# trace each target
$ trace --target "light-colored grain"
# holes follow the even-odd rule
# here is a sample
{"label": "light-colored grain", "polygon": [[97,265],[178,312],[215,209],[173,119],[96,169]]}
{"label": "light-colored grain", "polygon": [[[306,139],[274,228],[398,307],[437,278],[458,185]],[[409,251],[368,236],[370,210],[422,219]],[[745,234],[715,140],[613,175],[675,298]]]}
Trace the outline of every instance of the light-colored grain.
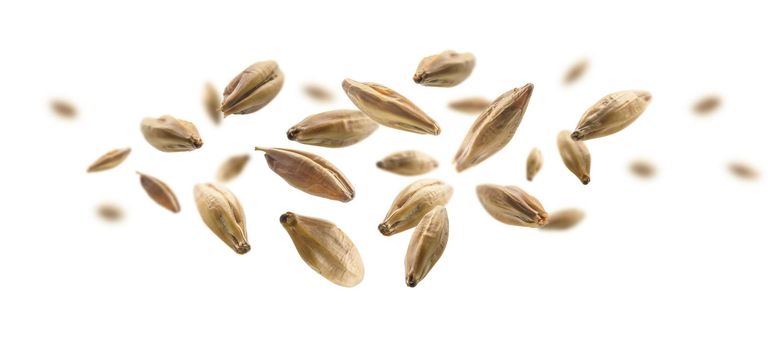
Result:
{"label": "light-colored grain", "polygon": [[631,172],[635,175],[642,178],[650,178],[654,176],[656,172],[655,166],[649,160],[638,159],[631,162],[629,167]]}
{"label": "light-colored grain", "polygon": [[232,114],[248,114],[258,111],[272,101],[278,94],[282,88],[285,77],[275,61],[261,61],[251,65],[233,79],[224,89],[221,110],[226,117]]}
{"label": "light-colored grain", "polygon": [[415,287],[420,281],[424,279],[443,254],[449,237],[449,223],[446,209],[442,206],[436,206],[421,219],[411,237],[408,247],[405,260],[405,270],[406,274],[405,279],[407,286],[411,287]]}
{"label": "light-colored grain", "polygon": [[431,171],[438,167],[438,162],[432,157],[422,152],[414,150],[406,150],[408,151],[403,151],[392,153],[376,163],[376,167],[396,174],[408,176],[422,175]]}
{"label": "light-colored grain", "polygon": [[111,169],[116,167],[119,165],[127,158],[131,151],[131,148],[127,147],[129,148],[115,149],[110,151],[100,157],[95,161],[87,168],[87,172],[97,172]]}
{"label": "light-colored grain", "polygon": [[585,185],[591,181],[590,173],[591,163],[591,155],[585,143],[581,141],[575,141],[570,137],[570,133],[566,130],[559,132],[557,139],[557,143],[560,155],[563,162],[570,171],[579,178],[580,181]]}
{"label": "light-colored grain", "polygon": [[242,207],[238,200],[232,192],[222,185],[205,183],[194,186],[194,198],[199,213],[203,221],[214,234],[238,254],[246,254],[251,248],[248,242],[245,215]]}
{"label": "light-colored grain", "polygon": [[609,94],[601,99],[587,110],[582,116],[577,126],[570,136],[577,141],[583,141],[606,136],[613,134],[625,128],[631,124],[645,111],[651,100],[651,93],[639,90],[629,90]]}
{"label": "light-colored grain", "polygon": [[78,111],[75,105],[68,101],[60,99],[52,99],[50,102],[50,107],[55,114],[60,117],[67,119],[72,119],[76,117],[78,113]]}
{"label": "light-colored grain", "polygon": [[476,97],[469,97],[458,99],[452,101],[447,105],[452,109],[463,113],[472,114],[477,114],[482,112],[491,105],[492,101],[482,97],[474,96]]}
{"label": "light-colored grain", "polygon": [[220,124],[223,118],[222,112],[220,111],[221,97],[219,91],[212,83],[208,82],[204,85],[204,90],[202,98],[203,105],[205,110],[210,118],[216,125]]}
{"label": "light-colored grain", "polygon": [[232,156],[225,160],[221,165],[218,170],[217,176],[217,180],[221,182],[228,182],[236,177],[241,174],[250,158],[250,154],[242,154],[238,155]]}
{"label": "light-colored grain", "polygon": [[563,80],[563,84],[568,85],[573,83],[580,79],[584,74],[587,70],[589,66],[589,60],[585,58],[582,58],[571,66],[567,71],[564,76]]}
{"label": "light-colored grain", "polygon": [[528,181],[532,181],[534,177],[535,177],[542,167],[543,161],[542,152],[537,148],[533,148],[530,152],[527,158],[526,165],[526,177]]}
{"label": "light-colored grain", "polygon": [[439,124],[409,100],[395,91],[377,83],[363,83],[348,79],[344,79],[342,86],[346,94],[356,107],[376,122],[385,126],[405,131],[422,134],[438,135],[441,130]]}
{"label": "light-colored grain", "polygon": [[334,224],[328,221],[287,212],[280,217],[280,221],[292,240],[301,258],[315,271],[333,283],[345,287],[352,287],[362,282],[364,275],[364,265],[358,250],[348,236]]}
{"label": "light-colored grain", "polygon": [[389,236],[406,230],[414,227],[420,222],[421,218],[435,207],[439,205],[443,206],[448,203],[453,193],[453,188],[449,185],[439,180],[431,179],[423,179],[414,182],[404,188],[396,197],[382,223],[378,226],[378,230],[384,235]]}
{"label": "light-colored grain", "polygon": [[194,124],[184,120],[177,119],[169,115],[165,115],[158,118],[144,118],[141,123],[141,132],[148,143],[157,149],[164,152],[180,152],[191,151],[199,148],[204,144],[199,133]]}
{"label": "light-colored grain", "polygon": [[760,173],[752,166],[746,163],[742,162],[735,161],[728,164],[728,168],[731,173],[740,178],[746,180],[756,180],[760,177]]}
{"label": "light-colored grain", "polygon": [[539,228],[543,230],[566,230],[575,226],[581,222],[585,216],[584,211],[576,208],[569,208],[556,211],[548,215],[548,223]]}
{"label": "light-colored grain", "polygon": [[287,139],[304,144],[334,148],[350,146],[359,142],[368,137],[377,130],[378,124],[370,118],[360,111],[343,109],[324,112],[310,116],[301,121],[292,127],[287,131]]}
{"label": "light-colored grain", "polygon": [[306,85],[305,85],[303,89],[306,95],[315,100],[326,103],[326,102],[330,102],[334,99],[334,95],[331,90],[328,89],[321,85],[311,83]]}
{"label": "light-colored grain", "polygon": [[459,84],[468,78],[474,68],[476,61],[474,55],[470,53],[459,53],[448,50],[439,54],[426,57],[421,60],[413,77],[414,82],[421,85],[435,87],[452,87]]}
{"label": "light-colored grain", "polygon": [[122,220],[123,216],[123,211],[121,207],[113,203],[102,203],[95,209],[99,217],[109,222],[117,222]]}
{"label": "light-colored grain", "polygon": [[538,200],[521,189],[515,186],[504,186],[485,184],[477,186],[476,192],[481,203],[484,208],[492,217],[501,222],[510,225],[536,228],[547,224],[548,220],[548,214]]}
{"label": "light-colored grain", "polygon": [[515,88],[501,95],[485,110],[480,115],[469,130],[454,158],[455,167],[458,173],[482,162],[503,148],[510,142],[522,120],[533,90],[533,84],[527,84],[519,88]]}

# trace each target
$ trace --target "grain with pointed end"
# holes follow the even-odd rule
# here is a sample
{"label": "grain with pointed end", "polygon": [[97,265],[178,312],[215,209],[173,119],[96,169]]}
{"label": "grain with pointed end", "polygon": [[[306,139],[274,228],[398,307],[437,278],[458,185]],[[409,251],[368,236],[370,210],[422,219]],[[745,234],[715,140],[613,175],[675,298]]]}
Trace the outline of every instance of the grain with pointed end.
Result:
{"label": "grain with pointed end", "polygon": [[320,85],[316,84],[306,84],[303,89],[306,95],[315,100],[322,102],[331,102],[334,98],[334,94],[328,89]]}
{"label": "grain with pointed end", "polygon": [[141,132],[148,143],[157,149],[164,152],[178,152],[191,151],[199,148],[204,144],[198,131],[194,125],[188,121],[177,119],[169,115],[165,115],[158,118],[144,118],[141,123]]}
{"label": "grain with pointed end", "polygon": [[631,162],[630,167],[630,171],[635,175],[642,178],[650,178],[654,176],[656,172],[655,166],[650,162],[646,160],[638,159]]}
{"label": "grain with pointed end", "polygon": [[527,84],[519,88],[515,88],[499,96],[476,120],[468,132],[454,158],[455,165],[457,172],[461,172],[482,162],[506,146],[514,135],[524,115],[533,90],[533,84]]}
{"label": "grain with pointed end", "polygon": [[604,97],[588,109],[581,118],[576,128],[571,134],[572,140],[581,141],[607,136],[615,133],[625,128],[631,124],[645,111],[651,100],[651,93],[639,90],[629,90],[610,94]]}
{"label": "grain with pointed end", "polygon": [[429,172],[438,167],[438,162],[432,157],[422,152],[413,150],[408,150],[406,151],[396,152],[384,158],[376,163],[376,166],[381,169],[400,175],[410,176],[421,175]]}
{"label": "grain with pointed end", "polygon": [[199,213],[203,221],[214,234],[238,254],[246,254],[251,248],[248,242],[245,215],[242,207],[238,200],[232,192],[222,185],[205,183],[207,184],[196,184],[193,191],[196,205]]}
{"label": "grain with pointed end", "polygon": [[358,250],[348,236],[334,224],[328,221],[287,212],[280,217],[280,221],[292,240],[296,249],[303,260],[315,271],[333,283],[345,287],[353,287],[362,281],[364,274],[364,265]]}
{"label": "grain with pointed end", "polygon": [[436,121],[431,118],[409,100],[395,91],[377,83],[363,83],[348,79],[344,79],[342,86],[346,94],[356,107],[376,122],[382,125],[400,130],[423,134],[439,135],[441,130]]}
{"label": "grain with pointed end", "polygon": [[425,86],[436,87],[452,87],[459,84],[468,78],[474,68],[476,60],[473,54],[469,53],[459,53],[448,50],[439,54],[426,57],[421,60],[413,77],[413,81],[418,84]]}
{"label": "grain with pointed end", "polygon": [[548,223],[539,228],[545,230],[566,230],[575,226],[583,220],[585,214],[582,210],[575,208],[569,208],[567,209],[559,210],[552,213],[548,216]]}
{"label": "grain with pointed end", "polygon": [[449,237],[449,223],[446,209],[442,206],[436,206],[422,218],[411,237],[405,259],[406,284],[410,287],[415,287],[420,281],[424,279],[443,254]]}
{"label": "grain with pointed end", "polygon": [[250,154],[243,154],[230,157],[224,161],[221,165],[218,170],[217,177],[218,181],[223,182],[227,182],[233,179],[239,175],[244,169],[246,165],[250,158]]}
{"label": "grain with pointed end", "polygon": [[324,112],[310,116],[301,121],[292,127],[287,131],[287,139],[304,144],[334,148],[350,146],[359,142],[370,136],[378,128],[378,124],[360,111],[343,109]]}
{"label": "grain with pointed end", "polygon": [[72,119],[76,117],[78,113],[76,107],[70,102],[60,99],[52,99],[50,102],[50,107],[55,114],[60,117],[67,119]]}
{"label": "grain with pointed end", "polygon": [[221,111],[220,112],[221,97],[216,87],[211,83],[207,82],[204,87],[203,96],[202,98],[203,102],[204,108],[210,118],[216,125],[220,124],[223,118]]}
{"label": "grain with pointed end", "polygon": [[338,168],[323,158],[311,153],[288,149],[255,147],[256,151],[264,151],[269,168],[281,177],[292,186],[302,191],[320,197],[345,202],[351,201],[355,195],[354,187]]}
{"label": "grain with pointed end", "polygon": [[477,114],[482,112],[491,105],[492,101],[489,100],[483,97],[467,97],[451,101],[447,106],[452,109],[463,113],[472,114]]}
{"label": "grain with pointed end", "polygon": [[88,173],[102,171],[111,169],[116,167],[122,163],[128,156],[132,149],[128,147],[129,148],[115,149],[110,151],[103,155],[90,165],[87,170]]}
{"label": "grain with pointed end", "polygon": [[529,227],[539,227],[545,225],[548,221],[548,214],[538,200],[521,189],[515,186],[504,186],[486,184],[477,186],[476,192],[481,203],[484,208],[492,217],[501,222],[510,225]]}
{"label": "grain with pointed end", "polygon": [[394,200],[389,210],[382,223],[378,226],[378,230],[385,236],[390,236],[414,227],[418,224],[423,216],[437,206],[447,204],[451,197],[454,189],[449,185],[439,180],[431,179],[423,179],[414,182],[404,188]]}
{"label": "grain with pointed end", "polygon": [[283,85],[284,80],[284,76],[275,61],[261,61],[251,65],[233,79],[224,89],[221,110],[225,116],[233,114],[248,114],[258,111],[272,101],[280,91]]}
{"label": "grain with pointed end", "polygon": [[721,97],[717,95],[707,95],[698,100],[693,106],[693,111],[697,114],[704,116],[713,112],[717,110],[721,104]]}
{"label": "grain with pointed end", "polygon": [[169,210],[174,213],[178,213],[180,210],[180,205],[176,196],[169,186],[160,180],[154,177],[138,172],[137,173],[140,177],[140,182],[143,188],[151,199],[152,199],[161,206]]}
{"label": "grain with pointed end", "polygon": [[590,176],[591,160],[591,156],[585,143],[581,141],[574,141],[570,136],[568,131],[564,130],[559,133],[557,139],[557,143],[560,155],[562,160],[566,166],[572,173],[578,177],[582,184],[587,185],[591,180]]}
{"label": "grain with pointed end", "polygon": [[580,79],[589,67],[589,61],[584,58],[575,63],[569,68],[564,76],[563,80],[563,84],[567,85],[575,82]]}
{"label": "grain with pointed end", "polygon": [[543,159],[541,151],[537,148],[533,148],[530,152],[527,158],[526,165],[526,177],[528,181],[532,181],[535,176],[540,170],[543,163]]}
{"label": "grain with pointed end", "polygon": [[729,171],[734,175],[742,179],[747,180],[757,180],[760,176],[759,172],[755,168],[750,165],[746,163],[740,162],[730,162],[728,166]]}

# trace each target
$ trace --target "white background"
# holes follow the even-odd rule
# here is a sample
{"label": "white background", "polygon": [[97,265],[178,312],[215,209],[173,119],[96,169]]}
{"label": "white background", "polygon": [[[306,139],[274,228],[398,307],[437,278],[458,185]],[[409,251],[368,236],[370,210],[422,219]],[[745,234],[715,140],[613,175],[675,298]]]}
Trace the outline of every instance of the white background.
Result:
{"label": "white background", "polygon": [[[730,348],[775,349],[782,347],[781,237],[778,225],[780,189],[779,141],[780,11],[744,0],[733,5],[679,1],[673,6],[652,2],[495,2],[483,0],[463,3],[337,2],[158,3],[7,2],[0,5],[0,95],[3,99],[2,158],[2,229],[0,241],[0,349],[306,348],[407,349],[411,348],[656,349]],[[439,159],[441,167],[429,175],[451,183],[456,190],[448,208],[451,230],[447,250],[430,274],[414,290],[404,285],[403,261],[411,231],[385,238],[376,229],[397,192],[413,180],[377,170],[374,161],[399,149],[422,149]],[[364,142],[345,149],[325,149],[288,142],[284,131],[307,115],[352,106],[339,87],[345,77],[384,84],[408,97],[442,125],[443,134],[433,137],[382,128]],[[473,95],[495,96],[531,81],[536,85],[529,108],[512,142],[496,156],[459,175],[449,163],[474,118],[445,108],[450,99]],[[587,142],[593,156],[592,183],[585,187],[562,165],[554,141],[559,130],[574,128],[583,111],[608,92],[641,88],[653,93],[652,104],[632,126],[613,136]],[[367,269],[364,281],[353,289],[340,288],[317,275],[301,260],[277,219],[287,210],[336,222],[358,246]],[[222,159],[243,152],[254,153],[245,173],[229,185],[246,209],[251,253],[237,256],[209,231],[198,216],[192,197],[193,184],[212,180]],[[250,63],[274,58],[286,75],[282,92],[268,107],[248,116],[232,116],[215,128],[203,110],[200,98],[206,80],[222,87]],[[485,214],[473,191],[479,183],[516,184],[540,199],[548,211],[574,206],[585,209],[587,217],[577,228],[560,234],[503,225]],[[346,204],[310,196],[294,189],[269,170],[254,146],[290,147],[318,153],[335,163],[356,186],[356,199]],[[206,144],[192,153],[161,153],[145,143],[138,126],[141,118],[167,113],[196,123]],[[411,79],[420,58],[448,49],[475,53],[478,63],[470,79],[453,89],[416,86]],[[136,169],[167,181],[180,198],[182,212],[174,215],[153,203],[139,186]],[[85,174],[86,166],[109,149],[132,146],[127,162],[105,173]],[[723,108],[707,118],[692,115],[692,103],[708,92],[724,96]],[[97,203],[118,202],[127,212],[122,224],[104,223],[94,214]],[[57,96],[78,104],[79,118],[71,122],[53,116],[47,102]],[[758,182],[735,179],[725,168],[730,160],[746,160],[762,173]],[[659,175],[647,182],[630,175],[627,163],[641,156],[657,164]],[[545,165],[533,183],[524,180],[524,162],[531,147],[541,147]],[[304,97],[301,86],[309,81],[327,85],[338,97],[326,105]],[[593,63],[581,81],[567,88],[560,83],[566,69],[583,56]]]}

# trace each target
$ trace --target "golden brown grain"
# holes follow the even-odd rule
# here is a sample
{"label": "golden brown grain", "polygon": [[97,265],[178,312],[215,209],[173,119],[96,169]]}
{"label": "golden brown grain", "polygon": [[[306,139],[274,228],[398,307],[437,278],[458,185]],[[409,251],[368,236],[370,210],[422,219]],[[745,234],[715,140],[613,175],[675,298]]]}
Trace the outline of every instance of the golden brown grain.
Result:
{"label": "golden brown grain", "polygon": [[258,111],[272,101],[278,94],[282,88],[285,77],[275,61],[262,61],[252,64],[234,78],[224,89],[221,110],[225,116],[233,114],[248,114]]}
{"label": "golden brown grain", "polygon": [[492,217],[501,222],[510,225],[529,227],[540,227],[548,223],[548,214],[538,200],[521,189],[515,186],[504,186],[487,184],[477,186],[476,192],[483,207]]}
{"label": "golden brown grain", "polygon": [[238,254],[244,254],[250,251],[251,247],[248,242],[245,215],[242,207],[238,200],[232,192],[222,185],[205,183],[196,185],[193,190],[196,205],[199,213],[203,221],[214,234]]}
{"label": "golden brown grain", "polygon": [[465,137],[454,158],[455,167],[458,173],[482,162],[506,146],[514,135],[524,115],[533,90],[533,84],[527,84],[519,88],[515,88],[499,96],[475,121]]}
{"label": "golden brown grain", "polygon": [[161,206],[169,210],[174,213],[178,213],[180,210],[180,206],[177,197],[167,184],[156,178],[139,172],[136,173],[140,176],[140,181],[143,188],[151,199],[152,199]]}
{"label": "golden brown grain", "polygon": [[610,94],[601,99],[587,110],[582,116],[577,126],[570,136],[577,141],[584,141],[610,135],[622,130],[631,124],[645,111],[651,100],[651,93],[639,90],[630,90],[628,91],[622,91]]}
{"label": "golden brown grain", "polygon": [[409,100],[395,91],[382,85],[368,82],[363,83],[349,79],[344,79],[342,86],[346,94],[356,107],[376,122],[385,126],[405,131],[422,134],[438,135],[441,130],[439,124]]}
{"label": "golden brown grain", "polygon": [[443,254],[448,240],[449,232],[449,223],[446,209],[442,206],[436,206],[423,217],[418,224],[410,240],[405,259],[406,284],[410,287],[415,287],[420,281],[424,279]]}
{"label": "golden brown grain", "polygon": [[331,163],[321,157],[311,153],[289,149],[256,147],[255,150],[265,152],[265,158],[270,169],[292,186],[302,191],[320,197],[345,202],[351,201],[355,195],[355,190],[344,174]]}
{"label": "golden brown grain", "polygon": [[346,234],[334,224],[325,220],[295,214],[291,212],[287,212],[280,217],[280,221],[292,240],[301,258],[315,271],[333,283],[345,287],[352,287],[360,283],[364,276],[364,267],[362,259],[357,248]]}
{"label": "golden brown grain", "polygon": [[414,182],[404,188],[396,197],[382,223],[378,226],[378,230],[384,235],[389,236],[406,230],[415,227],[420,221],[422,217],[434,208],[439,205],[443,206],[449,202],[453,192],[453,188],[449,185],[439,180],[431,179],[422,179]]}
{"label": "golden brown grain", "polygon": [[131,148],[127,147],[129,148],[115,149],[110,151],[106,153],[100,157],[95,161],[87,168],[87,172],[95,172],[107,170],[111,169],[118,166],[120,164],[127,158],[131,151]]}

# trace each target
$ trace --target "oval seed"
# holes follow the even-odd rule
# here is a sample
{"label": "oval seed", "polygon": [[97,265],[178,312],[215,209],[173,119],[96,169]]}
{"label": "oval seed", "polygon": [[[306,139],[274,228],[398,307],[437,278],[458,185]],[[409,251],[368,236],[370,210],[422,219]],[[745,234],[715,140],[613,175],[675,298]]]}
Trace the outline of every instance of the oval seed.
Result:
{"label": "oval seed", "polygon": [[748,164],[740,162],[731,162],[728,166],[731,173],[740,178],[747,180],[755,180],[761,176],[758,171]]}
{"label": "oval seed", "polygon": [[426,86],[439,87],[451,87],[459,84],[469,77],[475,65],[475,58],[473,54],[469,53],[459,53],[448,50],[439,54],[426,57],[421,60],[413,77],[415,83]]}
{"label": "oval seed", "polygon": [[273,148],[269,149],[257,147],[254,149],[264,152],[269,168],[276,173],[292,186],[302,191],[319,197],[346,202],[350,201],[356,196],[352,185],[342,173],[332,164],[323,158],[311,153],[289,149]]}
{"label": "oval seed", "polygon": [[583,220],[585,214],[582,210],[575,208],[568,208],[551,213],[548,218],[548,223],[539,228],[545,230],[565,230],[574,227]]}
{"label": "oval seed", "polygon": [[656,172],[654,165],[650,162],[645,160],[638,159],[631,162],[630,167],[630,171],[637,176],[643,178],[650,178],[654,176]]}
{"label": "oval seed", "polygon": [[180,206],[177,198],[173,191],[162,181],[154,177],[138,172],[137,173],[140,177],[140,181],[142,186],[150,198],[152,199],[161,206],[169,210],[174,213],[178,213],[180,210]]}
{"label": "oval seed", "polygon": [[272,101],[280,91],[283,85],[284,76],[275,61],[261,61],[251,65],[233,79],[226,87],[223,93],[223,101],[221,106],[221,110],[225,116],[233,114],[248,114],[258,111]]}
{"label": "oval seed", "polygon": [[477,187],[476,192],[483,207],[492,217],[501,222],[510,225],[529,227],[540,227],[547,224],[548,220],[548,214],[538,200],[521,189],[515,186],[504,186],[485,184]]}
{"label": "oval seed", "polygon": [[288,212],[280,216],[280,221],[292,240],[301,258],[315,271],[333,283],[345,287],[352,287],[358,284],[363,280],[364,272],[364,265],[358,250],[348,236],[334,224],[328,221],[316,218],[303,216]]}
{"label": "oval seed", "polygon": [[541,151],[537,148],[533,148],[530,152],[527,159],[526,166],[526,177],[528,181],[532,181],[535,176],[540,170],[542,166],[543,160]]}
{"label": "oval seed", "polygon": [[238,254],[246,254],[251,248],[248,242],[245,215],[242,207],[235,195],[224,186],[216,184],[199,184],[194,187],[194,197],[198,211],[203,221],[213,233]]}
{"label": "oval seed", "polygon": [[223,118],[221,111],[220,112],[221,97],[216,87],[212,83],[208,82],[205,85],[202,99],[205,110],[211,119],[216,125],[220,124]]}
{"label": "oval seed", "polygon": [[563,79],[563,83],[566,85],[571,84],[579,80],[584,73],[587,69],[589,65],[589,61],[585,58],[583,58],[571,66],[566,73]]}
{"label": "oval seed", "polygon": [[306,118],[292,127],[287,132],[287,139],[305,144],[326,147],[346,147],[357,143],[368,137],[378,128],[378,124],[361,112],[356,110],[343,110],[326,111]]}
{"label": "oval seed", "polygon": [[103,155],[94,162],[88,167],[87,172],[96,172],[111,169],[117,166],[123,162],[127,157],[131,151],[131,148],[127,148],[117,149],[110,151]]}
{"label": "oval seed", "polygon": [[483,97],[468,97],[451,101],[447,106],[457,111],[469,114],[475,114],[483,112],[487,108],[491,105],[492,101],[489,100]]}
{"label": "oval seed", "polygon": [[576,128],[571,135],[572,139],[578,141],[583,141],[610,135],[615,133],[625,128],[635,121],[644,111],[651,101],[651,93],[639,90],[631,90],[629,91],[622,91],[610,94],[604,97],[588,109],[581,118]]}
{"label": "oval seed", "polygon": [[328,89],[320,85],[314,84],[308,84],[304,86],[304,91],[307,96],[320,102],[331,102],[334,98],[334,94]]}
{"label": "oval seed", "polygon": [[438,162],[432,157],[422,152],[411,150],[396,152],[384,158],[375,164],[379,168],[396,174],[410,176],[421,175],[429,172],[438,167]]}
{"label": "oval seed", "polygon": [[591,181],[590,175],[591,161],[591,156],[585,143],[581,141],[574,141],[570,136],[569,132],[565,130],[559,133],[557,139],[557,144],[561,158],[566,166],[573,174],[577,176],[584,186]]}
{"label": "oval seed", "polygon": [[415,287],[430,271],[442,255],[447,244],[449,233],[449,224],[447,212],[443,206],[436,206],[422,218],[411,237],[408,248],[405,260],[406,284],[410,287]]}
{"label": "oval seed", "polygon": [[530,83],[519,88],[515,88],[501,95],[477,118],[465,137],[454,158],[455,166],[458,173],[482,162],[506,146],[514,135],[524,115],[534,87]]}
{"label": "oval seed", "polygon": [[191,151],[199,148],[204,144],[198,131],[194,125],[188,121],[177,119],[169,115],[165,115],[158,118],[144,118],[141,123],[141,132],[150,145],[163,152],[178,152]]}
{"label": "oval seed", "polygon": [[250,158],[250,154],[234,155],[223,162],[218,170],[217,177],[218,181],[223,182],[227,182],[233,179],[238,176],[242,172]]}
{"label": "oval seed", "polygon": [[438,135],[441,131],[439,125],[409,100],[396,92],[382,85],[374,83],[362,83],[349,79],[345,79],[342,84],[344,91],[356,107],[377,123],[393,128],[414,133]]}
{"label": "oval seed", "polygon": [[68,119],[72,119],[76,117],[77,113],[77,108],[70,102],[60,99],[52,99],[50,102],[50,107],[55,114],[60,117]]}
{"label": "oval seed", "polygon": [[702,115],[706,115],[711,113],[718,109],[721,104],[721,97],[717,95],[708,95],[703,97],[696,102],[693,107],[693,111],[697,114]]}
{"label": "oval seed", "polygon": [[447,204],[451,197],[454,189],[440,180],[430,179],[422,179],[414,182],[404,188],[394,200],[389,210],[382,223],[378,226],[378,230],[385,236],[390,236],[414,227],[418,224],[423,216],[437,206]]}
{"label": "oval seed", "polygon": [[117,222],[121,220],[123,216],[122,208],[115,204],[111,203],[101,203],[97,208],[97,214],[103,219],[110,222]]}

